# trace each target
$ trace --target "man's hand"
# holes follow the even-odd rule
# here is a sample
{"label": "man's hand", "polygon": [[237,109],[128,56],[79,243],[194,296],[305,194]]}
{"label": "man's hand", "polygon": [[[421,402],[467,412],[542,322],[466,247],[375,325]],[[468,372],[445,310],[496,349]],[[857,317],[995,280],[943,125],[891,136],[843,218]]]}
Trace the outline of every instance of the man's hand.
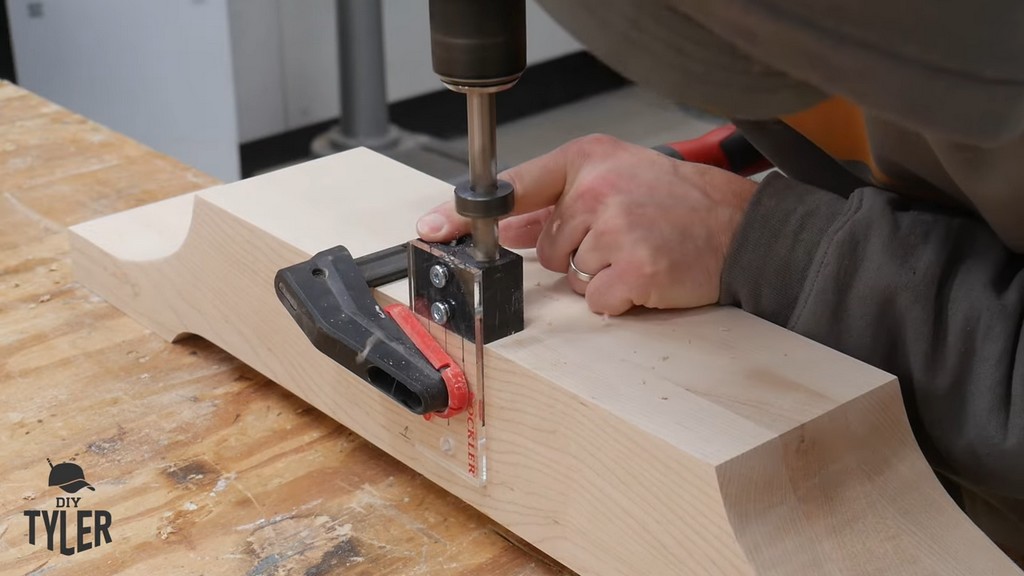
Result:
{"label": "man's hand", "polygon": [[[724,259],[757,183],[717,168],[674,160],[652,150],[598,134],[572,140],[553,151],[507,171],[500,176],[514,184],[516,197],[515,215],[500,222],[502,244],[511,248],[536,248],[538,259],[548,269],[567,273],[571,255],[578,270],[596,276],[588,283],[569,273],[568,281],[575,291],[584,295],[592,312],[619,315],[636,306],[655,308],[688,308],[717,303]],[[469,222],[457,214],[451,201],[437,207],[418,221],[418,234],[427,241],[447,241],[469,232]]]}

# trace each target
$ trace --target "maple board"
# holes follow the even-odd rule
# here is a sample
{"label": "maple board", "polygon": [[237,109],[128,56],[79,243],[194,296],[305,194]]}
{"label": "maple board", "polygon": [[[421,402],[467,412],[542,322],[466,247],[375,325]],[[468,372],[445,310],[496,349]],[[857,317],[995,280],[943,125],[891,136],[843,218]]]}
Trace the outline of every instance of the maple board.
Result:
{"label": "maple board", "polygon": [[[248,180],[174,198],[71,227],[71,250],[78,280],[168,340],[195,333],[216,344],[580,574],[977,575],[1022,573],[957,508],[935,479],[913,439],[894,377],[731,307],[689,311],[638,311],[616,319],[593,315],[560,275],[542,269],[530,253],[524,253],[526,329],[484,348],[486,478],[478,483],[423,438],[436,439],[436,423],[414,416],[313,349],[278,301],[272,283],[277,270],[341,243],[357,257],[410,239],[416,217],[452,194],[450,186],[365,149],[357,149]],[[405,281],[378,290],[381,302],[407,301]],[[450,349],[461,345],[454,336],[436,332]],[[466,430],[453,425],[451,439],[463,438]]]}

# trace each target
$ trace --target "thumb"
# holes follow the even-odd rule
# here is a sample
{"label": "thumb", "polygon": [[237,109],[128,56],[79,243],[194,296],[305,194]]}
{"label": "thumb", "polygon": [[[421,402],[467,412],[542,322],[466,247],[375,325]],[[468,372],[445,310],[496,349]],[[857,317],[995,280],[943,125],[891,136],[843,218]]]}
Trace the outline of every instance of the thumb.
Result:
{"label": "thumb", "polygon": [[424,240],[432,242],[447,242],[464,235],[470,231],[470,221],[456,212],[453,201],[449,201],[437,206],[422,216],[417,222],[416,227],[418,235]]}

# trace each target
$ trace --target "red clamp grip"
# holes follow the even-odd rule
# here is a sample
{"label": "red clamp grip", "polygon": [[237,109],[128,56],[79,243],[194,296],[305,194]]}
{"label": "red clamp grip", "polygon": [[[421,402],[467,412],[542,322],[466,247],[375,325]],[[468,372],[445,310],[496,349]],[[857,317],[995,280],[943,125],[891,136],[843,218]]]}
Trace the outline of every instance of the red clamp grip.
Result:
{"label": "red clamp grip", "polygon": [[383,309],[399,326],[433,367],[439,371],[446,385],[448,394],[448,406],[445,411],[425,415],[426,420],[435,415],[441,418],[449,418],[456,415],[466,409],[469,404],[470,396],[467,380],[463,371],[433,337],[428,332],[409,308],[402,304],[392,304]]}
{"label": "red clamp grip", "polygon": [[734,125],[729,124],[718,127],[695,139],[675,142],[654,147],[654,149],[676,159],[713,166],[745,176],[752,175],[771,168],[772,164],[752,145]]}

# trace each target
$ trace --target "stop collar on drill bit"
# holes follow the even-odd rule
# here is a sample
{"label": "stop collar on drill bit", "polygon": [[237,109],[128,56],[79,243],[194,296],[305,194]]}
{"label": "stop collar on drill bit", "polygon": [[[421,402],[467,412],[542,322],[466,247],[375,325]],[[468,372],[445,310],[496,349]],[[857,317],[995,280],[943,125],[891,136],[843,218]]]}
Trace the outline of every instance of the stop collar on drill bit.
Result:
{"label": "stop collar on drill bit", "polygon": [[459,184],[455,189],[455,203],[456,211],[462,216],[475,219],[488,218],[501,218],[511,213],[514,207],[514,188],[510,182],[503,180],[497,180],[495,188],[490,190],[476,191],[470,183]]}

